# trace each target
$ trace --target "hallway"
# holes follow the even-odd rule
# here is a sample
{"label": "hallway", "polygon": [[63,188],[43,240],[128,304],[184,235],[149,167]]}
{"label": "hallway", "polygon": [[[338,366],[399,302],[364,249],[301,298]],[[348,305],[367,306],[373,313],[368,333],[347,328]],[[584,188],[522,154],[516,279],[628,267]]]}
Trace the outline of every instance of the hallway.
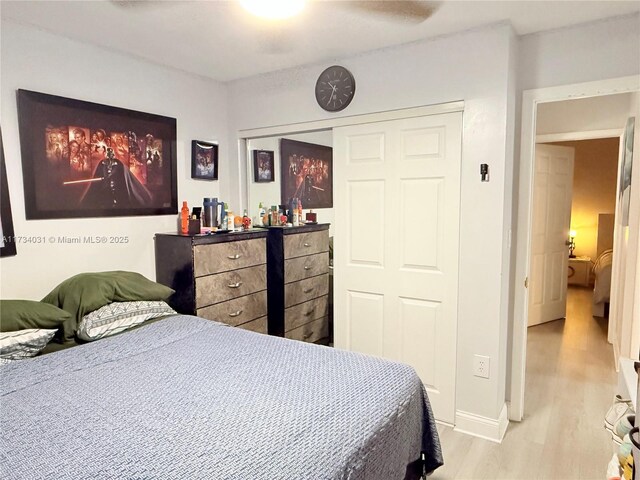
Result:
{"label": "hallway", "polygon": [[567,318],[532,327],[528,331],[524,422],[511,422],[502,444],[468,436],[453,431],[450,427],[438,426],[443,448],[445,463],[430,479],[507,479],[511,480],[554,479],[562,480],[577,479],[588,480],[605,478],[606,467],[612,453],[610,437],[603,426],[603,419],[613,397],[617,383],[617,375],[614,368],[612,347],[607,341],[607,320],[591,317],[591,289],[570,286],[568,291]]}

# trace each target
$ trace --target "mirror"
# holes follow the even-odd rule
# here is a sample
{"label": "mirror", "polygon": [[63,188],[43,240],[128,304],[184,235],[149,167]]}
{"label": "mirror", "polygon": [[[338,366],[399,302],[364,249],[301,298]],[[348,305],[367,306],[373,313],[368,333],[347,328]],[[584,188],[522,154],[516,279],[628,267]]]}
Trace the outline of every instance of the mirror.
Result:
{"label": "mirror", "polygon": [[[332,128],[310,132],[280,135],[270,137],[250,138],[246,140],[247,150],[247,171],[247,197],[248,212],[254,222],[258,214],[260,202],[267,210],[273,205],[281,205],[281,194],[282,176],[280,152],[280,142],[282,138],[331,147],[333,146],[333,137]],[[319,223],[331,223],[330,236],[333,235],[334,208],[314,208]],[[254,150],[273,152],[273,167],[272,172],[267,171],[271,166],[268,161],[269,154],[259,154],[259,161],[265,160],[264,165],[270,165],[262,169],[256,174],[254,162]],[[302,206],[305,213],[310,210],[303,202]],[[273,178],[273,181],[265,181],[269,178]]]}
{"label": "mirror", "polygon": [[1,208],[0,231],[0,257],[17,255],[16,248],[11,208],[9,197],[8,186],[4,156],[1,129],[0,132],[0,204]]}

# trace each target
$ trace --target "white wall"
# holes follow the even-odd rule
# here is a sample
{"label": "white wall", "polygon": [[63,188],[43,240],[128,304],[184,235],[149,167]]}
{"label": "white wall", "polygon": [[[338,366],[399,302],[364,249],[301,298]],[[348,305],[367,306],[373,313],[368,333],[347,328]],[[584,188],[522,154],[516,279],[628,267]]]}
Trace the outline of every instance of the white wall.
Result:
{"label": "white wall", "polygon": [[[640,74],[640,15],[635,14],[561,29],[522,36],[519,40],[518,73],[518,102],[521,106],[522,92],[527,90],[623,77]],[[524,278],[516,278],[514,274],[509,302],[511,314],[510,330],[513,326],[513,322],[523,322],[521,312],[514,312],[514,295],[516,290],[523,288]],[[515,255],[520,245],[528,241],[515,229],[512,237],[517,240],[512,249],[511,263],[515,266]],[[516,152],[520,151],[521,119],[518,114],[516,129]],[[514,155],[515,167],[515,177],[519,179],[520,163],[518,152]],[[518,208],[516,203],[513,210],[512,223],[516,226]],[[517,202],[519,194],[518,183],[515,183],[513,202]],[[519,363],[519,358],[513,359],[510,349],[508,363],[512,365]]]}
{"label": "white wall", "polygon": [[[155,280],[153,233],[175,231],[177,215],[157,216],[46,220],[25,220],[25,212],[15,90],[20,88],[158,114],[177,118],[177,155],[178,199],[188,201],[190,206],[201,203],[204,196],[228,197],[229,183],[226,87],[216,82],[152,64],[143,61],[3,20],[1,31],[1,81],[0,90],[2,131],[15,232],[17,236],[43,236],[47,238],[62,235],[116,235],[129,237],[128,245],[17,244],[18,256],[1,258],[1,298],[17,298],[40,299],[61,281],[78,272],[123,269],[136,271]],[[220,182],[190,180],[191,139],[220,141]]]}
{"label": "white wall", "polygon": [[519,68],[519,87],[523,90],[578,83],[626,76],[638,73],[638,64],[640,57],[640,16],[636,14],[556,30],[521,36]]}
{"label": "white wall", "polygon": [[[502,263],[503,242],[509,227],[504,221],[505,188],[511,188],[512,180],[507,172],[508,106],[509,60],[513,30],[507,25],[497,25],[482,29],[369,53],[351,58],[333,60],[324,64],[288,70],[237,81],[230,84],[230,133],[233,139],[238,130],[289,124],[455,101],[464,100],[461,219],[460,270],[458,341],[457,409],[496,420],[504,404],[504,382],[505,346],[499,344],[507,338],[500,334],[501,318],[507,319],[501,300],[504,295],[502,277],[507,266]],[[348,109],[337,115],[324,112],[315,102],[314,87],[318,74],[331,63],[341,63],[355,75],[356,95]],[[472,376],[472,354],[490,355],[494,374],[489,380]],[[480,183],[479,168],[480,163],[490,163],[491,182]],[[335,244],[338,249],[340,240],[335,238]],[[340,206],[334,205],[338,215]]]}
{"label": "white wall", "polygon": [[[298,134],[291,134],[284,136],[267,137],[250,139],[247,142],[247,180],[248,184],[247,197],[249,215],[253,217],[257,214],[259,203],[262,202],[267,211],[271,205],[277,205],[281,203],[281,188],[280,138],[283,138],[332,147],[333,143],[333,137],[332,130],[323,130],[321,131],[309,132]],[[253,159],[250,152],[255,149],[269,150],[274,151],[274,161],[275,181],[262,183],[254,182]],[[325,208],[313,210],[317,213],[318,223],[330,223],[330,236],[333,235],[334,208]],[[302,208],[306,211],[304,204]]]}
{"label": "white wall", "polygon": [[631,100],[632,93],[619,94],[578,99],[555,102],[543,103],[538,106],[536,124],[536,134],[540,135],[617,129],[620,135],[624,129],[629,113],[629,107]]}
{"label": "white wall", "polygon": [[636,302],[635,292],[639,287],[636,283],[637,276],[632,267],[638,264],[638,257],[640,257],[640,169],[637,164],[640,153],[640,94],[636,93],[632,96],[629,108],[629,116],[635,117],[635,124],[633,150],[633,161],[628,225],[623,224],[622,219],[621,204],[617,206],[614,230],[614,261],[621,267],[616,269],[615,263],[612,273],[612,291],[619,290],[617,297],[617,305],[612,305],[611,317],[616,329],[614,347],[621,356],[637,360],[640,353],[640,315],[638,311],[640,307]]}

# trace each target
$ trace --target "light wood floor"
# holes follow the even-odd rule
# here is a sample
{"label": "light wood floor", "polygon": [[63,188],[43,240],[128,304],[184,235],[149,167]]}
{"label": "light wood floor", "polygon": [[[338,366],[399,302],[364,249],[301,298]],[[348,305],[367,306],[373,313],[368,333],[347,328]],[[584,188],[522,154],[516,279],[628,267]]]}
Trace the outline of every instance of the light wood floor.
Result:
{"label": "light wood floor", "polygon": [[617,378],[613,365],[612,347],[607,341],[607,321],[591,317],[591,289],[570,288],[568,295],[567,319],[528,328],[525,398],[525,419],[519,423],[511,422],[501,445],[455,432],[450,427],[438,426],[446,464],[432,475],[430,479],[507,479],[511,480],[550,479],[566,480],[573,479],[604,479],[607,465],[613,452],[610,439],[603,426],[603,419],[614,395]]}

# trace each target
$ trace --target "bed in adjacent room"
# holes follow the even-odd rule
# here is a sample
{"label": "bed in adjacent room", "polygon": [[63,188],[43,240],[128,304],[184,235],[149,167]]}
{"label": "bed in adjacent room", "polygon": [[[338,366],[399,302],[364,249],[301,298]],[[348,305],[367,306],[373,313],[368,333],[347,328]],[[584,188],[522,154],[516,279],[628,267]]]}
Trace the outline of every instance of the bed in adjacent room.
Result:
{"label": "bed in adjacent room", "polygon": [[191,316],[174,315],[121,334],[54,353],[9,363],[1,367],[0,416],[0,478],[7,479],[209,478],[218,480],[335,479],[399,480],[417,477],[440,466],[442,459],[435,425],[423,384],[410,366],[350,352],[264,335]]}
{"label": "bed in adjacent room", "polygon": [[594,262],[593,270],[594,278],[594,288],[592,302],[592,316],[603,317],[606,315],[606,307],[610,302],[611,285],[612,275],[613,243],[615,216],[612,214],[599,214],[598,219],[597,248],[597,257]]}

